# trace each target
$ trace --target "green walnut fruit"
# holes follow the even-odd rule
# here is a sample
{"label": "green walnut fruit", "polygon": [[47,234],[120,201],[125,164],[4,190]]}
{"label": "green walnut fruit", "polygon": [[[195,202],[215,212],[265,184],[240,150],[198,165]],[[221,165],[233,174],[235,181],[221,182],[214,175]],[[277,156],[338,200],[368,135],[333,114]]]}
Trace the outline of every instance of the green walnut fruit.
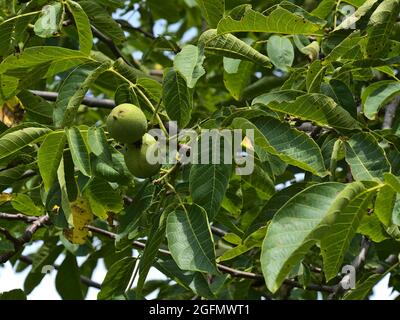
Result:
{"label": "green walnut fruit", "polygon": [[147,120],[144,114],[141,109],[134,105],[128,103],[119,105],[112,110],[107,119],[107,127],[109,132],[114,139],[122,143],[131,144],[136,142],[140,140],[147,130]]}
{"label": "green walnut fruit", "polygon": [[127,167],[131,173],[135,176],[139,178],[148,178],[158,173],[160,169],[161,165],[157,163],[155,164],[149,163],[146,157],[147,153],[151,155],[157,156],[157,148],[158,150],[157,142],[154,137],[147,133],[143,136],[141,145],[134,144],[128,145],[126,152],[124,156]]}

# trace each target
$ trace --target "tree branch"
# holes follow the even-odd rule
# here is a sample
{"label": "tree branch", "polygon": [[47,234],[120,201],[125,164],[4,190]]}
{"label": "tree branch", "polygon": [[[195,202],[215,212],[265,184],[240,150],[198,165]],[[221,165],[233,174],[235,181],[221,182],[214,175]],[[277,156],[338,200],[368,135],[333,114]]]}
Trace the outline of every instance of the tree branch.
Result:
{"label": "tree branch", "polygon": [[[113,100],[107,99],[101,99],[89,97],[85,97],[82,102],[82,104],[86,105],[86,106],[99,108],[112,109],[115,107],[115,103]],[[56,101],[58,97],[58,93],[45,91],[30,90],[30,92],[48,101]]]}
{"label": "tree branch", "polygon": [[396,110],[400,102],[400,96],[398,96],[389,104],[386,107],[384,119],[382,127],[382,129],[391,129],[393,124],[393,122],[396,112]]}
{"label": "tree branch", "polygon": [[[35,232],[41,227],[49,223],[49,215],[45,215],[40,217],[36,217],[36,220],[32,221],[30,225],[26,229],[24,233],[18,238],[14,238],[8,231],[1,230],[5,237],[13,242],[14,250],[5,253],[0,256],[0,263],[5,263],[15,255],[25,244],[30,242]],[[28,217],[20,219],[27,222]],[[16,220],[18,219],[13,219]]]}
{"label": "tree branch", "polygon": [[36,221],[37,219],[37,217],[33,216],[27,216],[19,213],[17,214],[1,213],[0,211],[0,219],[7,220],[16,220],[23,221],[27,223],[32,223]]}

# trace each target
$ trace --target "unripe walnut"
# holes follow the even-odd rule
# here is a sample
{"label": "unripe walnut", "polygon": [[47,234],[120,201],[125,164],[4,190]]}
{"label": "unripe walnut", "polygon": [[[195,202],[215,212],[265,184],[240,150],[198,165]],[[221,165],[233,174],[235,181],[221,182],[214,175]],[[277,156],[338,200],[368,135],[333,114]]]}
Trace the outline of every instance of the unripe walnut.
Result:
{"label": "unripe walnut", "polygon": [[127,167],[131,173],[135,176],[139,178],[148,178],[158,173],[161,167],[161,164],[152,164],[148,162],[146,156],[148,151],[150,155],[156,155],[158,146],[157,147],[157,142],[154,137],[146,133],[143,137],[141,145],[139,146],[135,144],[128,145],[127,150],[124,156]]}
{"label": "unripe walnut", "polygon": [[147,120],[144,114],[141,109],[134,105],[128,103],[119,105],[112,110],[107,119],[107,127],[109,132],[114,139],[122,143],[131,144],[136,142],[140,140],[147,130]]}

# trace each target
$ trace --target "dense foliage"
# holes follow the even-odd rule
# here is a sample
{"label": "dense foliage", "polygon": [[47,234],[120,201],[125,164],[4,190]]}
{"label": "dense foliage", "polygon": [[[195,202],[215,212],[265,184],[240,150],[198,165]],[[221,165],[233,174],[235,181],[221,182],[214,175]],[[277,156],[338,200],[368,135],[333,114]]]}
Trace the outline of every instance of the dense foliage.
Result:
{"label": "dense foliage", "polygon": [[[400,248],[400,118],[399,100],[400,40],[400,0],[253,0],[96,0],[0,0],[0,233],[0,263],[12,262],[17,273],[31,267],[22,289],[3,293],[0,299],[23,298],[38,286],[58,257],[64,258],[57,266],[56,288],[63,299],[84,299],[89,286],[98,287],[98,299],[141,299],[156,291],[158,299],[318,299],[366,299],[379,279],[391,272],[391,286],[400,290],[399,256]],[[243,145],[254,151],[255,170],[249,175],[238,175],[233,164],[165,164],[151,178],[141,179],[132,176],[154,168],[143,169],[143,145],[126,146],[111,135],[105,122],[112,108],[123,103],[135,104],[147,117],[148,130],[156,128],[168,133],[173,119],[181,129],[254,129],[254,141],[243,139]],[[340,285],[342,266],[353,266],[356,277],[356,288]],[[88,281],[101,259],[108,271],[102,284]],[[152,266],[167,276],[167,280],[145,280]],[[33,242],[41,243],[36,253],[25,255],[24,246]],[[178,141],[184,147],[187,140]]]}

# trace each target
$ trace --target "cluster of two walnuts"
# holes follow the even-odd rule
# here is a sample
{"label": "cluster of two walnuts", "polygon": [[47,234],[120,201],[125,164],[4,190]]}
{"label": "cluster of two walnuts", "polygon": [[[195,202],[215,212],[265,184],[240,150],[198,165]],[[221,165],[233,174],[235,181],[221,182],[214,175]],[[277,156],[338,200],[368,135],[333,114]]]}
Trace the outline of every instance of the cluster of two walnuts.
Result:
{"label": "cluster of two walnuts", "polygon": [[157,164],[150,164],[147,160],[146,155],[149,149],[156,147],[156,141],[154,137],[147,133],[147,129],[148,129],[146,116],[137,106],[126,103],[117,106],[112,110],[107,119],[107,127],[110,134],[116,141],[125,144],[126,148],[124,156],[125,162],[130,172],[135,176],[139,178],[148,178],[158,173],[160,169],[161,165]]}

